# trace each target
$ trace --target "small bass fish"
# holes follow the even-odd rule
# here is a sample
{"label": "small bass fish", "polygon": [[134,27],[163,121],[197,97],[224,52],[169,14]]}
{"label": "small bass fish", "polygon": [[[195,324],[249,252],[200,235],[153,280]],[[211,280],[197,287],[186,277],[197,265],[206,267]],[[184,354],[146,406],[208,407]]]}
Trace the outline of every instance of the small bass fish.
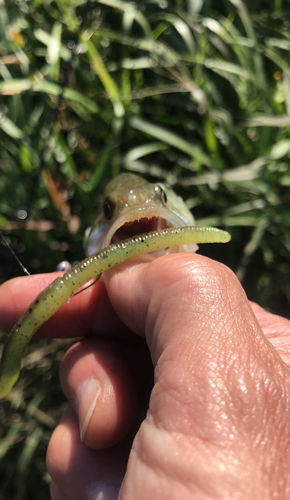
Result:
{"label": "small bass fish", "polygon": [[[167,188],[161,183],[153,184],[134,174],[120,174],[109,182],[104,191],[101,204],[93,226],[87,230],[85,238],[85,248],[88,256],[114,243],[142,233],[159,230],[170,227],[195,226],[194,218],[181,197],[177,196],[172,190]],[[198,249],[196,244],[182,245],[178,248],[170,249],[161,253],[194,252]]]}
{"label": "small bass fish", "polygon": [[38,295],[11,330],[4,347],[0,368],[0,398],[5,397],[13,387],[19,376],[21,368],[21,360],[25,347],[42,324],[46,321],[88,281],[98,278],[104,272],[118,264],[138,255],[152,253],[155,257],[173,250],[196,251],[198,243],[227,243],[231,238],[229,233],[215,228],[194,226],[194,220],[181,198],[160,184],[151,184],[133,174],[122,174],[109,182],[105,190],[100,211],[93,226],[87,233],[85,244],[88,257],[61,276],[57,278]]}

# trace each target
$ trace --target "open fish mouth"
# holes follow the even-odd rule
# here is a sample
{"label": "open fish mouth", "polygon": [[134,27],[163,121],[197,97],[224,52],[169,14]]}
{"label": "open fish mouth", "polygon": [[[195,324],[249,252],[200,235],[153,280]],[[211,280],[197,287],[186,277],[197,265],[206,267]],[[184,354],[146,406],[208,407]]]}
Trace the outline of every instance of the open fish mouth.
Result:
{"label": "open fish mouth", "polygon": [[[101,224],[91,230],[87,238],[86,245],[87,254],[89,255],[108,246],[108,245],[152,231],[157,231],[171,227],[183,227],[187,225],[185,221],[175,213],[171,212],[168,208],[158,207],[143,207],[138,209],[135,208],[124,211],[112,224]],[[160,251],[158,255],[177,252],[178,251],[187,251],[192,252],[196,251],[197,247],[194,243],[192,246],[178,248],[174,247]],[[157,255],[154,251],[156,257]]]}
{"label": "open fish mouth", "polygon": [[180,217],[166,208],[160,207],[142,207],[138,208],[134,207],[125,211],[111,223],[106,223],[102,222],[95,227],[92,228],[87,236],[85,244],[88,256],[96,251],[104,248],[111,244],[145,233],[156,230],[158,231],[167,227],[179,227],[187,225]]}
{"label": "open fish mouth", "polygon": [[125,222],[112,236],[111,242],[114,243],[145,233],[153,231],[158,231],[165,228],[174,226],[164,219],[153,216],[152,218],[144,217],[138,220],[134,220],[129,222]]}
{"label": "open fish mouth", "polygon": [[156,208],[157,207],[152,208],[146,207],[139,210],[135,208],[127,211],[123,214],[114,222],[109,230],[105,239],[104,244],[106,246],[111,243],[119,242],[119,241],[145,233],[156,230],[158,231],[167,227],[180,227],[186,225],[182,219],[172,212],[165,208],[160,207]]}

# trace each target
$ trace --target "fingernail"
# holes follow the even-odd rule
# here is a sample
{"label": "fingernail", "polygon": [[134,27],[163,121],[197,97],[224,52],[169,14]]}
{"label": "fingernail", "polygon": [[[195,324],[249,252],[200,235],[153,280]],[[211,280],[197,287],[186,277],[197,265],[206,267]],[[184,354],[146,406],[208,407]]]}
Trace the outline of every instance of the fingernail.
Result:
{"label": "fingernail", "polygon": [[77,396],[77,413],[79,418],[80,432],[80,439],[83,441],[85,437],[87,429],[96,406],[99,397],[101,393],[101,387],[99,381],[95,379],[88,379],[83,383],[79,389]]}
{"label": "fingernail", "polygon": [[118,498],[119,488],[101,481],[90,484],[86,491],[88,499],[89,500],[117,500]]}

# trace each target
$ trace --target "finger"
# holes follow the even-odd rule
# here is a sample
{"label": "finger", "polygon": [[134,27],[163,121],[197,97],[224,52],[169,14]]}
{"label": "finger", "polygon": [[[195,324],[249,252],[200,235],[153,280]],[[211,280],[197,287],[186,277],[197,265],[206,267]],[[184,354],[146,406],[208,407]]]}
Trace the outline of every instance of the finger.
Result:
{"label": "finger", "polygon": [[[179,254],[166,256],[160,259],[153,261],[150,265],[134,266],[134,262],[129,268],[125,263],[106,273],[105,279],[110,300],[121,319],[131,329],[141,335],[146,335],[150,349],[153,348],[153,356],[158,359],[158,344],[163,338],[155,338],[154,328],[158,320],[161,325],[164,320],[169,329],[163,328],[165,341],[172,330],[178,330],[179,339],[184,331],[193,330],[193,325],[201,329],[200,337],[205,327],[205,320],[209,322],[207,336],[211,335],[216,323],[220,323],[225,316],[232,316],[231,322],[226,325],[225,333],[231,330],[241,332],[245,320],[256,341],[263,341],[266,349],[270,349],[270,345],[266,342],[252,309],[240,284],[234,274],[226,267],[216,262],[198,255]],[[220,336],[216,339],[219,343],[224,337]],[[211,342],[206,347],[210,348],[215,343]]]}
{"label": "finger", "polygon": [[250,302],[250,304],[260,325],[263,330],[264,334],[268,337],[283,336],[289,336],[290,322],[289,320],[280,316],[270,313],[266,311],[260,306],[256,303]]}
{"label": "finger", "polygon": [[[115,313],[108,299],[106,291],[103,282],[100,280],[91,287],[86,289],[62,306],[60,310],[42,326],[36,336],[51,337],[73,337],[98,332],[102,332],[103,335],[108,334],[113,330],[117,336],[125,335],[124,326]],[[15,278],[4,283],[0,288],[0,328],[8,332],[19,318],[41,291],[60,275],[60,273],[52,273]]]}
{"label": "finger", "polygon": [[89,498],[105,498],[111,500],[116,500],[125,470],[128,454],[128,447],[124,448],[117,446],[113,447],[109,450],[93,450],[89,448],[80,440],[78,423],[76,418],[72,412],[68,412],[53,433],[47,452],[47,465],[48,471],[57,487],[64,497],[70,500],[86,500]]}
{"label": "finger", "polygon": [[288,365],[290,365],[290,321],[277,315],[272,314],[266,311],[261,307],[255,303],[251,303],[251,306],[258,321],[262,329],[264,334],[271,343],[275,348],[283,360]]}
{"label": "finger", "polygon": [[67,496],[62,493],[64,492],[62,492],[54,481],[52,481],[50,487],[50,492],[51,500],[69,500]]}
{"label": "finger", "polygon": [[[187,485],[185,498],[192,498],[202,485],[206,498],[231,496],[237,491],[243,491],[246,499],[251,494],[257,480],[268,474],[273,479],[273,472],[270,465],[273,449],[279,450],[286,463],[290,459],[286,443],[290,430],[287,415],[289,408],[289,372],[274,348],[265,338],[240,284],[232,272],[220,264],[200,256],[175,255],[162,257],[148,265],[127,268],[121,265],[122,272],[109,272],[106,279],[108,294],[117,313],[130,329],[146,337],[155,367],[155,384],[151,397],[148,415],[136,437],[122,492],[125,498],[149,498],[160,484],[150,470],[150,466],[162,472],[168,480],[159,496],[165,498],[169,487],[173,498],[177,498],[182,486]],[[147,459],[142,481],[136,481],[144,467],[144,455]],[[283,428],[283,438],[275,432],[276,427]],[[215,478],[221,478],[215,491],[213,485]],[[256,448],[257,440],[264,443],[263,448]],[[221,467],[227,474],[221,475]]]}
{"label": "finger", "polygon": [[138,400],[137,393],[137,388],[134,383],[134,379],[120,345],[101,339],[95,340],[84,340],[72,346],[66,354],[61,364],[60,371],[60,378],[62,387],[73,407],[78,417],[80,429],[80,437],[82,441],[92,448],[101,448],[112,446],[119,441],[129,432],[136,417]]}

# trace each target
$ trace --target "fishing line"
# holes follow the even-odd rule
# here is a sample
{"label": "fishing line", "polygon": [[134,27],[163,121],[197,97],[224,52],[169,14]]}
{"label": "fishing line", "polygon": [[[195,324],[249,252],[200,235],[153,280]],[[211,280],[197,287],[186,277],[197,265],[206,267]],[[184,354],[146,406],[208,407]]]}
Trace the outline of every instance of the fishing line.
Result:
{"label": "fishing line", "polygon": [[3,234],[2,231],[0,231],[0,235],[2,240],[7,247],[8,248],[15,259],[25,274],[30,276],[30,274],[28,270],[25,267],[11,247],[6,239]]}

